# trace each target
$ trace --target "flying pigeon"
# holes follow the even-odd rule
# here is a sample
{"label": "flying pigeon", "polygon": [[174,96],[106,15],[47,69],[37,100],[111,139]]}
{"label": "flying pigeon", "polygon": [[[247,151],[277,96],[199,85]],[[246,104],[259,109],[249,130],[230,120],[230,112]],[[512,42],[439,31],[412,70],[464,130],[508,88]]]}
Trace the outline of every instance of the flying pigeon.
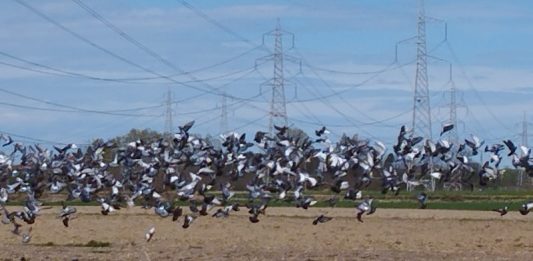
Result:
{"label": "flying pigeon", "polygon": [[62,208],[59,215],[59,219],[60,217],[64,226],[67,227],[69,226],[69,221],[72,217],[73,214],[77,212],[77,210],[75,207],[67,206],[63,201],[62,203]]}
{"label": "flying pigeon", "polygon": [[454,128],[454,124],[448,123],[449,124],[444,124],[444,125],[440,134],[441,137],[444,133],[445,133],[453,129]]}
{"label": "flying pigeon", "polygon": [[507,147],[509,150],[508,156],[510,156],[516,153],[517,148],[518,149],[516,145],[510,140],[504,140],[503,142]]}

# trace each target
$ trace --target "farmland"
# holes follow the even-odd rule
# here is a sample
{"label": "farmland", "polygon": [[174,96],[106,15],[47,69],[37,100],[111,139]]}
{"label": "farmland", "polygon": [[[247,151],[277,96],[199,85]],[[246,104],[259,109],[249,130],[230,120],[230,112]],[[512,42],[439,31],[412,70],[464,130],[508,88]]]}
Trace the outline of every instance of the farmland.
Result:
{"label": "farmland", "polygon": [[[221,220],[210,217],[201,217],[188,229],[182,229],[181,225],[153,215],[153,211],[139,208],[125,209],[108,216],[99,215],[99,207],[79,206],[77,218],[72,220],[70,228],[65,228],[56,217],[56,209],[46,209],[33,227],[33,239],[28,245],[22,245],[19,238],[12,235],[5,225],[0,232],[3,242],[0,248],[0,258],[17,260],[23,257],[31,260],[56,259],[141,260],[181,259],[186,260],[252,260],[256,259],[295,260],[352,260],[356,259],[375,260],[396,260],[400,259],[421,260],[528,260],[533,249],[533,241],[530,235],[533,231],[533,216],[523,216],[516,212],[501,217],[495,213],[482,211],[379,209],[374,215],[366,216],[363,224],[354,219],[354,210],[349,208],[312,208],[306,211],[294,208],[272,207],[257,225],[248,222],[246,214],[241,211]],[[310,221],[321,212],[333,217],[330,222],[313,226]],[[152,241],[144,242],[145,228],[156,226],[156,232]]]}

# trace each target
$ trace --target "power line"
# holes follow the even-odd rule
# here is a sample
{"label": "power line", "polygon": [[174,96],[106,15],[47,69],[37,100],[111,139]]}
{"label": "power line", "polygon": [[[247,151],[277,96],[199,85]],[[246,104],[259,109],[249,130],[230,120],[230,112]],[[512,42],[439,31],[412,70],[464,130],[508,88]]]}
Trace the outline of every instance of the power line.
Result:
{"label": "power line", "polygon": [[[415,59],[402,64],[401,65],[396,58],[393,62],[387,65],[383,68],[372,72],[364,72],[360,73],[354,72],[347,72],[335,71],[338,73],[353,74],[351,75],[359,74],[366,75],[364,74],[373,75],[369,77],[358,83],[351,85],[351,87],[340,91],[332,91],[332,94],[327,95],[313,98],[314,99],[301,99],[290,102],[303,102],[312,101],[320,99],[327,99],[345,93],[358,87],[365,86],[369,82],[384,73],[398,69],[402,72],[407,80],[410,81],[409,77],[406,76],[403,67],[414,63],[417,60]],[[311,69],[315,69],[320,68],[309,63],[306,59],[303,65]],[[438,45],[431,49],[429,53],[431,53],[438,49],[445,41],[441,41]],[[297,51],[302,58],[304,56],[297,50]],[[328,71],[328,69],[324,69],[323,71]],[[333,70],[330,71],[333,72]]]}
{"label": "power line", "polygon": [[[353,119],[347,115],[347,114],[340,110],[332,104],[322,99],[317,100],[334,111],[339,115],[345,119],[347,121],[352,123],[354,127],[358,129],[373,138],[375,138],[372,134],[358,127],[360,123],[356,120]],[[313,88],[315,92],[311,93],[309,89],[306,89],[310,94],[318,96],[320,96],[320,93],[317,88],[313,85],[308,85]],[[304,85],[302,84],[302,86],[306,86]]]}
{"label": "power line", "polygon": [[[114,58],[148,73],[168,80],[173,83],[202,92],[207,92],[216,95],[221,95],[221,93],[215,88],[205,83],[204,83],[208,88],[208,90],[192,85],[191,85],[175,80],[136,63],[121,56],[99,45],[85,37],[68,28],[41,12],[22,0],[13,0],[29,10],[35,14],[56,26],[66,32],[70,34],[74,37],[101,51]],[[131,41],[133,38],[125,36],[125,34],[119,34],[120,36],[129,41],[146,52],[152,55],[156,52],[149,52],[144,45],[139,45],[137,41]],[[177,70],[185,74],[194,80],[199,80],[191,74],[187,73],[176,66],[169,63],[166,59],[164,63],[168,66],[171,66]],[[225,94],[228,97],[235,99],[243,99],[243,98]],[[164,58],[158,59],[163,62]]]}
{"label": "power line", "polygon": [[2,55],[18,61],[33,65],[34,66],[46,69],[47,70],[42,70],[4,62],[0,62],[0,64],[11,67],[23,70],[35,72],[45,74],[57,76],[83,78],[94,80],[102,81],[117,82],[127,82],[121,79],[117,79],[98,77],[70,71],[65,70],[42,64],[31,61],[0,51],[0,55]]}
{"label": "power line", "polygon": [[[121,112],[134,111],[159,108],[165,105],[156,105],[133,108],[101,111],[88,110],[70,106],[46,101],[32,97],[13,92],[9,92],[10,94],[51,105],[75,109],[74,111],[41,108],[21,105],[4,103],[3,104],[7,106],[17,106],[21,108],[40,110],[64,112],[84,112],[99,113],[122,116],[138,116],[138,115],[119,113]],[[98,78],[81,74],[69,72],[51,67],[46,65],[43,65],[17,57],[0,51],[0,54],[20,61],[52,70],[81,77],[90,78],[94,80],[105,80],[116,81],[119,79],[112,79]],[[233,80],[218,87],[220,89],[246,77],[257,70],[255,65],[251,70],[247,69],[246,73],[234,79]],[[178,101],[173,101],[172,104],[176,104],[185,101],[197,98],[208,93],[200,93],[200,94],[182,99]],[[183,113],[178,114],[180,115],[192,114],[213,111],[212,109]],[[49,73],[51,72],[37,70],[38,72],[45,73]],[[252,99],[259,96],[257,95],[246,99]],[[65,76],[62,74],[51,73],[55,75]],[[140,115],[150,117],[155,115]],[[21,68],[24,69],[35,70],[30,68]],[[2,61],[0,64],[4,64]]]}
{"label": "power line", "polygon": [[[165,78],[170,78],[175,77],[179,74],[149,77],[109,78],[90,75],[66,70],[39,63],[22,58],[16,56],[2,51],[0,51],[0,55],[8,57],[12,59],[38,67],[46,69],[47,70],[42,70],[28,67],[0,61],[0,64],[18,69],[56,76],[80,78],[100,81],[115,82],[133,84],[154,84],[154,82],[142,82],[145,81]],[[181,83],[186,84],[201,82],[225,78],[241,73],[256,69],[255,66],[214,76],[207,78],[185,81],[181,81]],[[166,83],[158,83],[161,84],[168,84]],[[185,73],[181,74],[185,75]]]}
{"label": "power line", "polygon": [[[123,109],[107,110],[89,110],[81,108],[49,101],[29,96],[19,93],[0,88],[0,92],[8,93],[8,94],[41,103],[67,109],[57,109],[24,105],[5,102],[0,102],[0,105],[2,105],[24,109],[38,110],[42,111],[61,112],[86,113],[91,113],[131,117],[160,117],[162,114],[134,114],[122,113],[120,112],[136,111],[160,108],[166,106],[163,104]],[[175,113],[177,115],[187,115],[203,113],[218,110],[217,106],[209,108],[193,111]],[[172,101],[171,104],[179,104],[182,102],[194,99],[199,95],[194,96]],[[246,100],[240,100],[228,105],[232,106],[247,102]],[[252,96],[249,99],[259,98],[260,94]]]}
{"label": "power line", "polygon": [[291,101],[289,102],[292,103],[309,102],[311,101],[324,100],[347,92],[359,87],[365,86],[366,85],[371,81],[375,79],[383,73],[385,72],[394,70],[410,64],[414,62],[415,60],[412,61],[404,64],[398,64],[394,62],[390,64],[386,67],[387,69],[382,72],[373,75],[363,80],[358,83],[351,85],[351,87],[343,89],[344,90],[334,91],[330,94],[317,96],[312,98],[304,99],[299,99]]}
{"label": "power line", "polygon": [[[359,124],[356,126],[352,124],[330,124],[324,123],[320,121],[309,121],[292,118],[291,117],[292,120],[315,125],[321,125],[329,127],[354,127],[356,128],[362,126],[374,126],[374,124],[377,124],[399,118],[411,112],[410,108],[409,110],[405,111],[399,113],[381,120],[375,122],[364,124]],[[382,127],[391,128],[395,128],[398,126],[386,125],[382,125]]]}
{"label": "power line", "polygon": [[[347,101],[346,101],[345,97],[341,95],[337,95],[335,91],[332,86],[319,75],[307,61],[304,57],[300,58],[302,59],[303,63],[307,65],[311,70],[316,77],[333,93],[345,104],[349,106],[352,109],[356,111],[360,114],[371,120],[375,122],[377,121],[376,119],[370,116],[363,111],[356,107],[351,103]],[[365,123],[361,121],[361,124],[365,125]],[[297,52],[299,53],[302,57],[301,53]]]}
{"label": "power line", "polygon": [[128,34],[111,23],[92,9],[79,0],[71,0],[75,3],[95,18],[101,22],[106,26],[126,40],[145,52],[160,62],[173,69],[178,70],[176,66],[166,59],[159,55],[155,52],[132,37]]}
{"label": "power line", "polygon": [[[175,70],[181,71],[181,69],[176,66],[172,63],[158,54],[154,51],[148,47],[144,45],[116,26],[94,10],[80,0],[71,0],[76,4],[113,31],[128,41],[162,63]],[[257,49],[263,46],[259,45],[254,45],[249,40],[243,39],[251,44],[253,48],[227,60],[202,68],[201,68],[187,72],[182,72],[182,74],[188,74],[211,68],[230,62],[247,54],[256,49]],[[201,13],[191,5],[184,1],[182,1],[182,4],[193,11],[198,12],[197,14],[200,15]],[[228,32],[232,31],[220,24],[219,26],[225,28]],[[217,21],[212,20],[213,23]],[[235,32],[234,34],[238,36]]]}
{"label": "power line", "polygon": [[346,71],[342,71],[324,68],[316,66],[309,64],[309,62],[306,62],[307,66],[317,71],[321,71],[326,72],[337,74],[352,75],[360,75],[379,74],[384,72],[388,69],[387,68],[383,68],[373,71],[352,72]]}
{"label": "power line", "polygon": [[[71,0],[75,3],[109,28],[124,39],[143,51],[157,60],[168,67],[174,70],[186,75],[194,81],[203,83],[214,94],[218,95],[222,95],[226,97],[230,97],[234,99],[242,99],[242,98],[229,95],[225,92],[220,92],[218,89],[211,86],[195,76],[189,72],[184,71],[176,65],[161,56],[151,49],[141,43],[119,28],[107,20],[99,14],[94,10],[89,7],[79,0]],[[152,71],[149,72],[163,78],[168,79],[172,81],[181,85],[185,84],[182,82],[178,82],[173,79],[156,73]],[[188,86],[197,89],[201,88],[196,87]],[[204,92],[206,90],[200,89]]]}
{"label": "power line", "polygon": [[[11,95],[30,100],[49,105],[55,106],[57,107],[70,109],[72,111],[61,110],[63,112],[79,112],[99,114],[119,116],[125,116],[146,117],[153,117],[158,115],[156,115],[133,114],[114,112],[110,111],[90,110],[68,105],[61,104],[44,100],[29,96],[19,93],[4,89],[5,88],[0,88],[0,92],[3,92]],[[41,110],[46,110],[53,111],[50,109],[28,106],[11,104],[7,103],[3,103],[4,105],[13,106],[18,106],[19,108],[23,108]],[[53,110],[56,111],[60,111],[60,110]]]}
{"label": "power line", "polygon": [[493,135],[492,130],[494,129],[489,128],[485,128],[477,118],[469,109],[468,105],[465,105],[467,109],[467,116],[470,116],[473,121],[480,129],[475,128],[478,130],[477,133],[483,133],[490,137],[491,139],[496,140],[498,139]]}
{"label": "power line", "polygon": [[60,23],[54,20],[50,17],[41,12],[22,0],[13,0],[15,1],[35,14],[70,34],[74,37],[101,51],[123,62],[139,69],[148,73],[158,75],[157,73],[143,66],[133,62],[105,48],[97,44],[85,37],[66,27]]}
{"label": "power line", "polygon": [[[220,23],[192,5],[186,1],[182,0],[176,0],[179,2],[185,7],[192,11],[197,15],[202,18],[206,21],[217,27],[223,31],[233,36],[241,41],[246,43],[252,46],[255,46],[256,44],[227,27]],[[267,47],[263,46],[261,47],[265,48]]]}
{"label": "power line", "polygon": [[234,131],[239,130],[257,123],[263,120],[268,117],[268,115],[264,115],[254,120],[249,121],[244,124],[238,126],[231,131]]}
{"label": "power line", "polygon": [[[119,113],[117,112],[126,111],[143,109],[150,108],[159,108],[167,105],[150,106],[134,108],[130,109],[112,110],[107,111],[89,110],[77,107],[52,102],[29,96],[4,89],[0,87],[0,92],[8,93],[8,94],[30,100],[45,104],[68,109],[57,109],[24,105],[10,103],[4,102],[0,102],[0,105],[2,105],[26,109],[45,111],[62,112],[89,113],[112,115],[118,116],[135,117],[159,117],[163,114],[155,114],[151,115],[147,114],[135,114]],[[182,112],[174,113],[177,115],[188,115],[197,114],[215,111],[219,109],[217,106],[209,108],[194,111]],[[248,102],[244,100],[240,100],[228,105],[229,106],[234,106],[243,103]],[[186,98],[179,101],[174,101],[170,104],[178,104],[182,101],[187,100],[192,98]],[[261,96],[258,94],[249,98],[252,99]]]}
{"label": "power line", "polygon": [[497,117],[486,103],[478,91],[474,86],[472,82],[466,73],[466,71],[464,67],[460,61],[459,60],[454,50],[449,41],[446,42],[446,43],[449,50],[455,62],[459,65],[464,78],[465,78],[469,88],[473,90],[475,95],[491,116],[498,124],[508,131],[514,131],[511,129],[507,126]]}
{"label": "power line", "polygon": [[225,60],[206,66],[191,70],[186,73],[194,73],[204,71],[229,63],[238,59],[264,46],[260,45],[259,45],[255,47],[254,47],[235,56],[229,58]]}
{"label": "power line", "polygon": [[[246,105],[249,101],[261,96],[261,93],[260,93],[253,96],[246,98],[249,100],[238,100],[232,103],[228,104],[227,105],[228,108],[243,103],[241,104]],[[179,113],[178,111],[177,115],[182,115],[195,114],[205,112],[209,112],[218,110],[220,108],[217,106],[214,107],[200,110],[189,112],[185,112]],[[253,70],[244,75],[241,76],[233,80],[218,87],[219,89],[229,85],[247,76],[251,73],[254,72],[258,72],[257,70]],[[205,95],[205,93],[200,93],[202,94],[198,94],[191,97],[184,98],[180,100],[176,101],[173,101],[172,104],[179,104],[179,103],[184,101],[193,100],[201,96]],[[256,106],[252,106],[259,110],[260,108]],[[223,95],[222,95],[222,97],[227,97]],[[248,106],[250,106],[249,103]]]}
{"label": "power line", "polygon": [[[391,119],[394,119],[400,117],[410,111],[404,112],[394,116],[389,119],[380,120],[372,119],[375,121],[371,122],[361,122],[355,119],[356,123],[353,123],[354,121],[340,110],[339,110],[334,106],[329,103],[326,102],[321,99],[317,100],[321,102],[335,111],[345,119],[352,122],[352,124],[350,125],[329,125],[329,124],[326,126],[339,127],[354,127],[359,129],[374,138],[371,134],[363,129],[360,129],[361,126],[376,125],[382,123]],[[303,86],[311,86],[318,93],[319,93],[318,89],[314,87],[313,83],[308,85],[300,83]],[[329,86],[331,91],[336,92],[329,85],[326,81],[322,79],[322,83],[323,83]],[[320,75],[316,74],[317,77],[320,77]],[[394,127],[396,126],[392,126],[388,126],[385,127]],[[318,124],[315,122],[313,122],[313,124]],[[296,78],[295,81],[299,82]],[[323,124],[320,122],[319,120],[319,124]],[[305,60],[304,63],[305,65]]]}
{"label": "power line", "polygon": [[18,108],[21,109],[25,109],[41,111],[59,112],[76,113],[94,113],[110,115],[118,116],[122,116],[143,117],[158,117],[161,115],[140,114],[128,114],[120,113],[122,114],[114,113],[92,112],[83,111],[75,110],[70,110],[54,109],[50,108],[38,107],[26,105],[16,104],[4,102],[0,102],[0,106],[1,105]]}
{"label": "power line", "polygon": [[[36,142],[44,144],[53,145],[66,145],[70,143],[59,142],[43,139],[35,138],[23,135],[17,134],[11,132],[3,131],[5,130],[0,130],[0,133],[3,133],[15,138],[18,138],[27,141]],[[75,143],[78,145],[91,145],[89,144]]]}

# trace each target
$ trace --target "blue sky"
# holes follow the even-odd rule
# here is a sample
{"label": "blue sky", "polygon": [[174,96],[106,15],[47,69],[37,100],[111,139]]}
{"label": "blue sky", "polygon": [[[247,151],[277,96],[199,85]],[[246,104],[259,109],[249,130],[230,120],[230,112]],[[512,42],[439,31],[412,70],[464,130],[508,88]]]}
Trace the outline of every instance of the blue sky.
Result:
{"label": "blue sky", "polygon": [[[0,86],[0,131],[52,141],[83,143],[97,137],[109,138],[126,132],[132,128],[150,128],[162,131],[164,124],[164,96],[168,87],[172,87],[175,103],[174,125],[195,119],[199,125],[192,130],[199,133],[217,135],[220,131],[220,96],[203,93],[193,89],[217,88],[234,97],[252,99],[248,101],[227,99],[229,127],[241,133],[267,129],[270,90],[260,85],[272,76],[273,63],[261,63],[255,68],[256,59],[267,55],[272,48],[272,38],[266,38],[265,46],[261,47],[263,33],[273,30],[278,17],[284,29],[295,34],[295,48],[285,52],[304,61],[301,72],[298,65],[285,61],[287,108],[290,123],[307,131],[317,129],[321,124],[332,125],[333,137],[346,132],[391,143],[402,123],[410,126],[415,67],[412,62],[416,55],[414,41],[399,44],[398,62],[393,65],[396,43],[416,34],[417,0],[391,1],[189,1],[192,5],[239,36],[233,35],[211,24],[177,1],[82,1],[88,6],[137,41],[184,71],[192,71],[193,78],[206,80],[191,82],[191,76],[183,75],[126,41],[71,1],[23,1],[70,30],[113,53],[160,75],[175,75],[173,82],[163,78],[143,81],[113,82],[46,74],[19,69],[15,66],[50,72],[46,69],[14,59],[18,58],[70,72],[100,78],[154,78],[151,74],[116,58],[78,39],[14,1],[1,1],[0,6]],[[533,108],[533,31],[529,25],[533,24],[533,3],[529,1],[426,1],[426,15],[448,22],[448,40],[444,42],[444,25],[436,20],[427,22],[428,45],[431,55],[450,62],[429,59],[429,82],[435,134],[448,117],[449,62],[453,63],[454,80],[461,106],[458,110],[461,137],[474,133],[492,143],[508,137],[519,142],[520,123],[524,112]],[[327,72],[319,68],[347,72],[370,72],[363,74],[344,74]],[[89,109],[122,114],[89,113]],[[188,88],[175,82],[186,82],[194,88]],[[284,38],[285,47],[289,47],[289,38]],[[372,72],[390,68],[381,74]],[[144,110],[133,110],[141,107],[152,107]],[[532,111],[527,118],[533,122]],[[75,112],[67,106],[76,107]]]}

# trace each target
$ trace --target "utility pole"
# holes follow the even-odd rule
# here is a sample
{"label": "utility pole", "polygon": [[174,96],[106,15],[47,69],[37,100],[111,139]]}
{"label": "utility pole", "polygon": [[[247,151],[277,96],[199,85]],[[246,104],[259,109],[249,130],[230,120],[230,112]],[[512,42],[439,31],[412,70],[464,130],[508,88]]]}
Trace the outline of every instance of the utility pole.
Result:
{"label": "utility pole", "polygon": [[164,133],[171,134],[173,133],[173,119],[172,100],[172,94],[171,87],[168,87],[166,95],[165,108],[166,106],[165,116]]}
{"label": "utility pole", "polygon": [[228,130],[228,120],[227,103],[227,99],[226,94],[224,91],[221,96],[222,101],[221,102],[221,107],[220,126],[220,132],[221,134],[225,134]]}

